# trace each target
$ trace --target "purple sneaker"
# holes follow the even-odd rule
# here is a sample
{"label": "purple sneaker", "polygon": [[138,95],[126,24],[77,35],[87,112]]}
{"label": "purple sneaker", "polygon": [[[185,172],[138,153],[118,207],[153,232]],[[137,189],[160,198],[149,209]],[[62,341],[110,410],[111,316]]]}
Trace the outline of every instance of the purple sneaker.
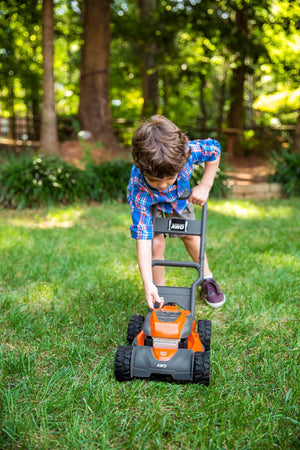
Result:
{"label": "purple sneaker", "polygon": [[200,294],[200,298],[204,293],[206,303],[210,306],[214,308],[220,307],[221,306],[225,303],[226,299],[225,295],[223,293],[216,282],[213,278],[208,278],[203,280],[202,287]]}

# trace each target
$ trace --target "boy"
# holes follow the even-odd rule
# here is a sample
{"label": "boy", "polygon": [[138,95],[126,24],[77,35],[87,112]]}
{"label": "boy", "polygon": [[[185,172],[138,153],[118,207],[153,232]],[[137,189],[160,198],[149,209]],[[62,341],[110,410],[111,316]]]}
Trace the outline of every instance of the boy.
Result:
{"label": "boy", "polygon": [[[163,298],[159,297],[157,287],[165,284],[164,279],[164,267],[159,266],[152,268],[152,259],[164,259],[165,239],[163,234],[154,236],[152,250],[152,219],[151,206],[158,203],[157,215],[176,216],[181,216],[188,219],[195,219],[193,208],[193,204],[202,205],[206,202],[219,165],[220,151],[220,146],[218,142],[212,139],[191,141],[189,143],[187,138],[176,125],[163,116],[155,115],[149,121],[144,123],[137,129],[133,138],[133,148],[132,153],[134,164],[128,186],[127,198],[131,208],[132,218],[131,235],[136,241],[138,263],[144,288],[145,296],[149,308],[153,309],[156,302],[163,307]],[[225,297],[212,275],[205,255],[204,274],[204,279],[202,287],[206,303],[212,307],[218,307],[225,303]],[[187,251],[194,261],[199,262],[200,236],[181,236]],[[193,169],[193,164],[200,164],[205,161],[205,168],[203,176],[199,185],[190,190],[189,182]],[[189,199],[181,200],[181,196],[186,189],[190,191]]]}

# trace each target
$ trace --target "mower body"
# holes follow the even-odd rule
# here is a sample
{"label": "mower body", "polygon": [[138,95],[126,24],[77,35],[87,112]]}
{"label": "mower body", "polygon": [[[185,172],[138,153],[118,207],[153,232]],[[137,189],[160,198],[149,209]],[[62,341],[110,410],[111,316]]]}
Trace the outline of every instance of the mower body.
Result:
{"label": "mower body", "polygon": [[153,260],[152,266],[185,267],[195,269],[199,274],[190,287],[157,286],[159,295],[164,298],[164,306],[158,309],[150,310],[145,318],[139,315],[130,316],[127,333],[127,340],[130,346],[122,346],[118,348],[115,361],[115,378],[120,381],[126,381],[136,378],[149,378],[153,376],[165,376],[177,381],[189,381],[208,385],[210,376],[210,362],[209,357],[211,330],[211,322],[207,320],[199,320],[196,325],[195,315],[196,289],[203,281],[203,271],[205,248],[206,222],[206,212],[207,208],[206,203],[202,209],[202,221],[177,218],[156,218],[154,213],[153,226],[155,233],[197,235],[201,236],[199,263],[188,261]]}

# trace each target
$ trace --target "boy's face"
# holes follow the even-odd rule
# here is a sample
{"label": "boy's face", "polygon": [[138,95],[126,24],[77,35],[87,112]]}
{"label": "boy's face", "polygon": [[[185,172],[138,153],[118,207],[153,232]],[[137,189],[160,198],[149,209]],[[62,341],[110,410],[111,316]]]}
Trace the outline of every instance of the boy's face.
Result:
{"label": "boy's face", "polygon": [[164,191],[165,190],[169,187],[173,185],[176,181],[178,174],[175,175],[170,177],[162,178],[157,178],[153,177],[150,175],[144,175],[144,177],[147,182],[151,187],[160,191]]}

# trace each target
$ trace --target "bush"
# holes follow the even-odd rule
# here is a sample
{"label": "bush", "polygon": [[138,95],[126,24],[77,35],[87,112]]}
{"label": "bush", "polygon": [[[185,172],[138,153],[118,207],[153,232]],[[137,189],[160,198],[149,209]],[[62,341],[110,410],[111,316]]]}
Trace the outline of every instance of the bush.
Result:
{"label": "bush", "polygon": [[115,200],[123,202],[126,202],[127,185],[129,180],[132,166],[132,163],[123,161],[112,161],[99,164],[98,165],[89,161],[85,168],[85,175],[88,199],[96,201],[110,201]]}
{"label": "bush", "polygon": [[[113,161],[96,164],[89,159],[83,171],[74,165],[66,162],[59,158],[39,155],[35,156],[29,155],[23,155],[18,157],[9,157],[0,167],[0,204],[5,207],[16,208],[37,207],[59,203],[67,204],[76,201],[116,201],[125,202],[128,181],[131,173],[132,163],[124,161]],[[226,177],[223,171],[219,168],[211,194],[214,197],[225,196],[227,192]],[[192,187],[200,182],[204,168],[200,166],[193,171],[191,183]]]}
{"label": "bush", "polygon": [[274,174],[270,176],[270,181],[277,182],[281,184],[284,191],[286,195],[291,196],[300,196],[300,154],[294,154],[284,150],[281,154],[273,156],[272,161],[275,170]]}
{"label": "bush", "polygon": [[1,165],[0,172],[0,201],[3,206],[15,208],[36,207],[47,204],[60,203],[70,203],[78,199],[85,197],[85,189],[81,171],[73,165],[67,163],[63,160],[55,157],[51,157],[22,155],[21,157],[10,157]]}

